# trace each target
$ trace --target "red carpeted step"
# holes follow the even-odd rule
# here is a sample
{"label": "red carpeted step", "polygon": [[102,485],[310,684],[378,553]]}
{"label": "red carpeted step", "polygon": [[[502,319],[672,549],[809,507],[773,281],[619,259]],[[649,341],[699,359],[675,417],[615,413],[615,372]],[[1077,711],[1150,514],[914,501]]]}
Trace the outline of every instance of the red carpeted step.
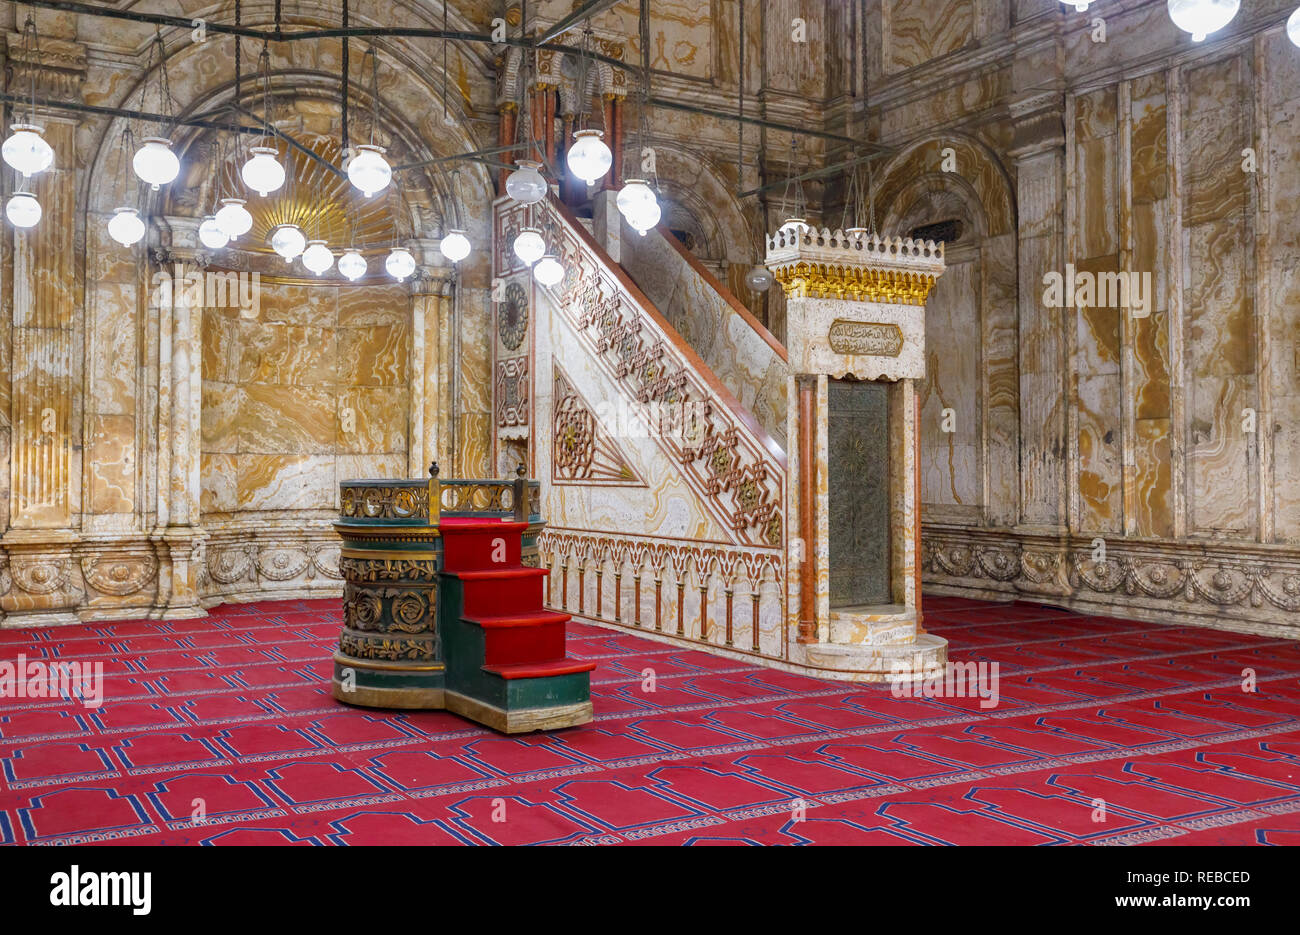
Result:
{"label": "red carpeted step", "polygon": [[596,666],[595,661],[584,661],[565,658],[546,662],[505,665],[486,665],[482,667],[484,671],[492,673],[508,680],[526,678],[544,678],[592,671]]}
{"label": "red carpeted step", "polygon": [[507,616],[536,612],[543,608],[542,582],[548,570],[521,566],[507,569],[457,572],[453,573],[461,580],[464,591],[464,616],[476,619]]}
{"label": "red carpeted step", "polygon": [[468,617],[463,618],[466,623],[482,627],[485,632],[485,664],[494,666],[529,663],[562,658],[565,650],[565,625],[570,618],[568,614],[540,611],[533,613],[475,619]]}
{"label": "red carpeted step", "polygon": [[450,572],[502,569],[518,566],[521,562],[522,534],[528,527],[528,523],[497,520],[470,520],[447,518],[441,522],[441,534],[444,541],[444,559],[443,570]]}

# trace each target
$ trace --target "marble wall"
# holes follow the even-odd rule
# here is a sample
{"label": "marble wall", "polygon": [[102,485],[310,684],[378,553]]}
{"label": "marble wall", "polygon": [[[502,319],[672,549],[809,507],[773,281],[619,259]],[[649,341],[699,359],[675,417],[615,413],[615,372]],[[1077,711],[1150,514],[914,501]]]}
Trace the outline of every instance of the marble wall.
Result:
{"label": "marble wall", "polygon": [[[876,100],[883,139],[905,147],[887,161],[880,188],[887,232],[905,234],[915,225],[958,220],[964,231],[948,248],[948,270],[927,307],[928,373],[921,394],[925,574],[928,586],[940,592],[987,596],[1023,595],[1128,616],[1294,634],[1300,622],[1300,539],[1295,505],[1297,349],[1300,329],[1294,298],[1291,165],[1300,56],[1281,28],[1289,7],[1273,3],[1245,14],[1213,41],[1195,47],[1171,26],[1161,3],[1104,12],[1108,39],[1099,43],[1079,16],[1029,5],[1011,15],[980,50],[910,45],[917,57],[899,72],[898,40],[868,49],[883,64]],[[1046,273],[1102,282],[1129,275],[1143,301],[1127,306],[1100,292],[1066,304],[1046,299]],[[978,67],[999,48],[1016,53],[1003,83]],[[962,114],[944,101],[961,93]],[[916,91],[920,73],[933,91]]]}
{"label": "marble wall", "polygon": [[[357,476],[422,476],[435,458],[449,475],[487,476],[492,452],[489,315],[491,179],[487,171],[432,164],[404,174],[385,196],[363,201],[338,174],[280,147],[295,184],[265,199],[250,195],[254,230],[233,246],[214,252],[199,245],[196,228],[220,195],[240,192],[234,135],[180,125],[171,135],[182,173],[158,193],[139,187],[120,157],[123,120],[84,110],[40,107],[37,116],[56,152],[55,168],[35,180],[45,218],[29,232],[4,226],[0,265],[0,627],[128,617],[198,617],[220,601],[341,593],[333,519],[339,479]],[[27,93],[32,76],[43,99],[79,106],[157,110],[159,78],[152,25],[36,9],[41,55],[24,54],[13,6],[1,13],[7,90]],[[373,128],[362,51],[353,47],[351,139],[374,133],[398,165],[482,147],[472,115],[490,108],[490,84],[461,87],[457,77],[488,64],[458,48],[450,55],[450,118],[440,108],[440,60],[419,43],[381,43],[379,124]],[[271,123],[337,166],[342,128],[338,92],[341,43],[271,43]],[[230,117],[233,104],[257,121],[264,108],[253,43],[244,43],[242,99],[234,100],[232,38],[164,28],[170,89],[176,114]],[[328,238],[335,251],[349,236],[366,249],[371,273],[353,286],[333,271],[320,281],[274,256],[264,240],[272,224],[292,219]],[[185,273],[241,276],[259,295],[254,307],[159,295],[159,275]],[[149,225],[144,242],[125,248],[106,236],[106,222],[122,203],[138,204]],[[440,256],[437,238],[452,225],[465,229],[480,249],[456,270]],[[417,258],[417,275],[397,285],[381,269],[388,244],[401,240]],[[300,24],[331,25],[331,14],[286,3],[284,12]],[[390,22],[391,7],[358,3],[353,23]],[[245,25],[270,25],[270,8],[244,12]],[[233,6],[210,12],[215,21],[231,21]],[[414,19],[436,29],[442,20],[431,13]],[[452,28],[471,27],[459,14]]]}

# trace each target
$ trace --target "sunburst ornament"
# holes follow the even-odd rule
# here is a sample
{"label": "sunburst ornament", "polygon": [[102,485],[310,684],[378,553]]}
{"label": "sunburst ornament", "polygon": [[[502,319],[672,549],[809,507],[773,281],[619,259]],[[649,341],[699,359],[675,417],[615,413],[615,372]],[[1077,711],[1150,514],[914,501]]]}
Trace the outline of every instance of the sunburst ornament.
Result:
{"label": "sunburst ornament", "polygon": [[[271,233],[280,225],[291,224],[321,240],[334,244],[390,244],[399,239],[396,220],[401,196],[394,185],[368,199],[360,198],[348,179],[328,166],[339,164],[341,149],[338,139],[314,134],[304,134],[297,139],[320,159],[313,159],[293,147],[284,154],[284,170],[292,179],[286,190],[273,198],[254,198],[245,205],[250,217],[248,236],[239,240],[239,249],[268,253]],[[239,161],[233,158],[224,164],[222,191],[238,190],[240,171]],[[355,218],[355,241],[349,218],[350,211]],[[386,248],[374,248],[377,255],[386,255]]]}

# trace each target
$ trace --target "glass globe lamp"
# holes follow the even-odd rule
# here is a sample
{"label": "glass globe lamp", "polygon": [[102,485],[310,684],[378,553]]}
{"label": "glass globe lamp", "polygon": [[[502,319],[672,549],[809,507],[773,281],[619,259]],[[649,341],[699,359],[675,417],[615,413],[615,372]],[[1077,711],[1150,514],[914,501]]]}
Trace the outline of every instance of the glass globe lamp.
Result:
{"label": "glass globe lamp", "polygon": [[471,245],[463,230],[450,229],[439,244],[441,253],[455,264],[467,257],[471,251]]}
{"label": "glass globe lamp", "polygon": [[200,226],[198,232],[199,239],[202,244],[210,249],[222,249],[228,244],[230,238],[220,227],[214,216],[206,216]]}
{"label": "glass globe lamp", "polygon": [[385,268],[389,275],[398,281],[403,281],[415,271],[416,263],[410,252],[405,247],[394,247],[385,261]]}
{"label": "glass globe lamp", "polygon": [[242,199],[234,198],[221,199],[221,206],[215,216],[216,223],[232,242],[252,228],[253,219],[245,206],[246,202]]}
{"label": "glass globe lamp", "polygon": [[277,225],[270,233],[270,244],[272,249],[288,263],[302,254],[306,245],[306,239],[300,228],[296,224],[289,223]]}
{"label": "glass globe lamp", "polygon": [[370,197],[388,186],[392,177],[392,170],[384,155],[385,151],[384,147],[370,144],[360,144],[355,148],[359,151],[348,161],[347,174],[352,184],[363,192],[366,197]]}
{"label": "glass globe lamp", "polygon": [[546,255],[534,266],[534,275],[538,282],[547,287],[552,287],[556,285],[563,279],[564,271],[557,258],[553,255]]}
{"label": "glass globe lamp", "polygon": [[332,266],[334,261],[334,256],[324,240],[310,240],[307,245],[302,255],[303,266],[319,277],[322,274]]}
{"label": "glass globe lamp", "polygon": [[1174,24],[1191,35],[1194,42],[1201,42],[1210,34],[1222,29],[1234,18],[1240,7],[1240,0],[1167,0],[1167,10]]}
{"label": "glass globe lamp", "polygon": [[7,201],[5,209],[6,217],[15,227],[24,229],[33,227],[40,221],[43,212],[40,203],[33,194],[26,192],[17,192]]}
{"label": "glass globe lamp", "polygon": [[773,274],[765,267],[761,265],[756,265],[747,272],[745,278],[746,286],[752,291],[756,293],[766,292],[774,282]]}
{"label": "glass globe lamp", "polygon": [[241,168],[241,178],[248,187],[262,196],[279,189],[284,183],[286,177],[284,167],[277,161],[277,151],[272,147],[259,146],[250,148],[251,156]]}
{"label": "glass globe lamp", "polygon": [[107,226],[108,233],[113,240],[124,246],[132,246],[143,238],[145,231],[145,226],[136,208],[124,206],[116,209]]}
{"label": "glass globe lamp", "polygon": [[541,259],[546,250],[545,242],[539,229],[534,228],[522,228],[513,243],[514,254],[525,264],[531,265]]}
{"label": "glass globe lamp", "polygon": [[661,216],[661,210],[653,191],[644,180],[629,179],[619,193],[616,200],[617,207],[628,223],[643,236],[646,232],[657,224]]}
{"label": "glass globe lamp", "polygon": [[179,159],[172,150],[170,141],[160,137],[153,137],[144,139],[142,146],[134,155],[132,164],[135,174],[143,181],[151,185],[152,190],[158,190],[161,185],[171,182],[178,176],[180,168]]}
{"label": "glass globe lamp", "polygon": [[548,192],[548,185],[539,171],[541,164],[534,161],[520,160],[516,169],[507,177],[506,184],[507,194],[516,201],[525,204],[533,204],[542,200]]}
{"label": "glass globe lamp", "polygon": [[612,153],[603,140],[603,132],[592,129],[584,129],[574,133],[574,141],[566,156],[567,167],[579,178],[590,184],[598,180],[608,172],[612,164]]}
{"label": "glass globe lamp", "polygon": [[24,177],[29,177],[47,169],[52,165],[54,154],[52,147],[43,139],[41,127],[27,124],[15,124],[11,126],[12,133],[4,142],[0,152],[4,162],[16,170]]}
{"label": "glass globe lamp", "polygon": [[354,248],[349,248],[338,260],[339,271],[350,281],[355,281],[366,273],[367,266],[366,259]]}

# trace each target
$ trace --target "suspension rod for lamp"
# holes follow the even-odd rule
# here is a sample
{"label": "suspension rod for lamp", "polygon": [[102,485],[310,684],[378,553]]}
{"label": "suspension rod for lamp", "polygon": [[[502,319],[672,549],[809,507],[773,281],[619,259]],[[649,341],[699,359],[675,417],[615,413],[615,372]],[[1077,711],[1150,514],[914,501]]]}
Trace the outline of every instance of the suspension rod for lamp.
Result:
{"label": "suspension rod for lamp", "polygon": [[[302,30],[286,32],[208,22],[204,28],[211,34],[226,34],[267,41],[280,42],[334,38],[413,38],[446,39],[458,42],[513,46],[530,50],[553,51],[578,55],[584,52],[579,47],[553,42],[533,42],[527,39],[507,37],[497,42],[490,34],[412,27],[358,27]],[[181,28],[188,32],[194,28],[191,18],[100,7],[70,0],[23,0],[25,5],[59,11]],[[870,144],[834,133],[746,117],[744,123],[784,133],[792,133],[861,146]],[[651,105],[726,121],[737,121],[737,115],[659,98],[650,98]],[[589,58],[626,71],[639,73],[642,67],[591,50],[586,53]]]}
{"label": "suspension rod for lamp", "polygon": [[737,197],[742,198],[749,197],[791,183],[829,176],[847,168],[853,167],[888,154],[886,151],[875,151],[868,154],[792,177],[739,193]]}

